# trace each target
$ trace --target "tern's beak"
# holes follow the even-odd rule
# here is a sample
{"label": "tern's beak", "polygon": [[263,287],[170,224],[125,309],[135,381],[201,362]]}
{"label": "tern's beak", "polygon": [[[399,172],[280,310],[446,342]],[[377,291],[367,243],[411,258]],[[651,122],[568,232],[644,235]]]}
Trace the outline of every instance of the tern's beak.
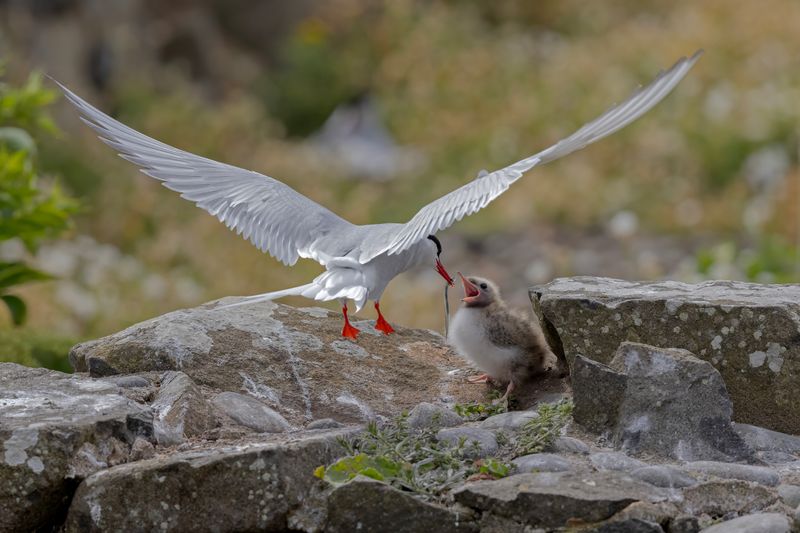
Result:
{"label": "tern's beak", "polygon": [[454,281],[453,279],[446,270],[438,258],[436,260],[436,270],[440,276],[442,276],[449,286],[454,286]]}
{"label": "tern's beak", "polygon": [[464,288],[465,296],[462,300],[463,302],[468,303],[474,302],[480,295],[480,291],[477,287],[464,277],[462,273],[458,272],[458,274],[461,278]]}

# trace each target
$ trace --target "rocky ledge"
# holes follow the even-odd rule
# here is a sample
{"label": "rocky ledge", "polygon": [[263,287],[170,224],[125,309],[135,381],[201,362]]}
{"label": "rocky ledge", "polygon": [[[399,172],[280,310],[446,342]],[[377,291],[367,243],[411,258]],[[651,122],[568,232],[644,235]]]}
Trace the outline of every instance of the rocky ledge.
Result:
{"label": "rocky ledge", "polygon": [[[299,309],[272,303],[220,310],[217,302],[155,318],[108,337],[76,346],[71,355],[76,375],[0,363],[0,531],[428,531],[592,531],[597,532],[800,531],[800,438],[785,410],[797,400],[786,388],[797,378],[795,303],[775,288],[723,283],[661,288],[599,279],[559,280],[531,292],[553,342],[571,366],[572,377],[532,383],[507,407],[490,402],[491,389],[465,383],[469,370],[436,333],[399,328],[397,336],[381,337],[365,321],[357,324],[365,333],[356,344],[339,338],[339,317],[322,309]],[[758,347],[747,338],[768,343],[762,366],[748,356],[732,380],[728,376],[746,351]],[[773,397],[758,410],[739,408],[742,398],[759,400],[768,394]],[[711,327],[723,338],[702,352]],[[768,353],[770,342],[786,348],[777,355]],[[682,329],[665,336],[675,319]],[[756,376],[748,381],[737,375],[749,372]]]}

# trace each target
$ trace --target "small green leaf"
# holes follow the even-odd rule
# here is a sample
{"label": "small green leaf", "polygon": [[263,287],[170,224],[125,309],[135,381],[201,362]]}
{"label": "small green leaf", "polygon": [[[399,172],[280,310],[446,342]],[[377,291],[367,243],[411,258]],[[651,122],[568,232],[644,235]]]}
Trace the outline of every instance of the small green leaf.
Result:
{"label": "small green leaf", "polygon": [[52,277],[48,274],[32,268],[20,262],[0,262],[0,289],[34,281],[43,281],[52,279]]}
{"label": "small green leaf", "polygon": [[0,299],[3,300],[10,312],[13,323],[18,326],[24,323],[27,315],[27,309],[26,305],[22,299],[13,295],[0,295]]}
{"label": "small green leaf", "polygon": [[319,465],[314,471],[313,475],[319,479],[323,479],[325,474],[325,466],[323,465]]}

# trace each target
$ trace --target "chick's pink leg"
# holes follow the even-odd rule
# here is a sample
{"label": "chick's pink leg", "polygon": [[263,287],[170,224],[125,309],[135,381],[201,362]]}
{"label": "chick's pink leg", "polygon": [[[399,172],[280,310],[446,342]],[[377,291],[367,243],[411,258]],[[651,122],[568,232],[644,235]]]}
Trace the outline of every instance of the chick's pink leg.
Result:
{"label": "chick's pink leg", "polygon": [[478,375],[467,378],[467,382],[475,384],[482,383],[487,383],[491,380],[491,376],[485,373]]}

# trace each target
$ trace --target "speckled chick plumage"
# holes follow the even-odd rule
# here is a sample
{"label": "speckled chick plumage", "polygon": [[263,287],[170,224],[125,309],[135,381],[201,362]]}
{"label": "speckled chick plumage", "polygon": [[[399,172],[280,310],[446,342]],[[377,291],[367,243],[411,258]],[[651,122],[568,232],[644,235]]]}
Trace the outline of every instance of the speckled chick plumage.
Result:
{"label": "speckled chick plumage", "polygon": [[510,309],[504,302],[496,285],[487,279],[469,275],[465,282],[465,291],[467,291],[467,281],[480,293],[476,296],[464,298],[464,303],[454,317],[450,326],[448,341],[462,357],[499,382],[519,384],[532,377],[555,371],[557,366],[557,358],[549,347],[537,318],[533,315]]}

